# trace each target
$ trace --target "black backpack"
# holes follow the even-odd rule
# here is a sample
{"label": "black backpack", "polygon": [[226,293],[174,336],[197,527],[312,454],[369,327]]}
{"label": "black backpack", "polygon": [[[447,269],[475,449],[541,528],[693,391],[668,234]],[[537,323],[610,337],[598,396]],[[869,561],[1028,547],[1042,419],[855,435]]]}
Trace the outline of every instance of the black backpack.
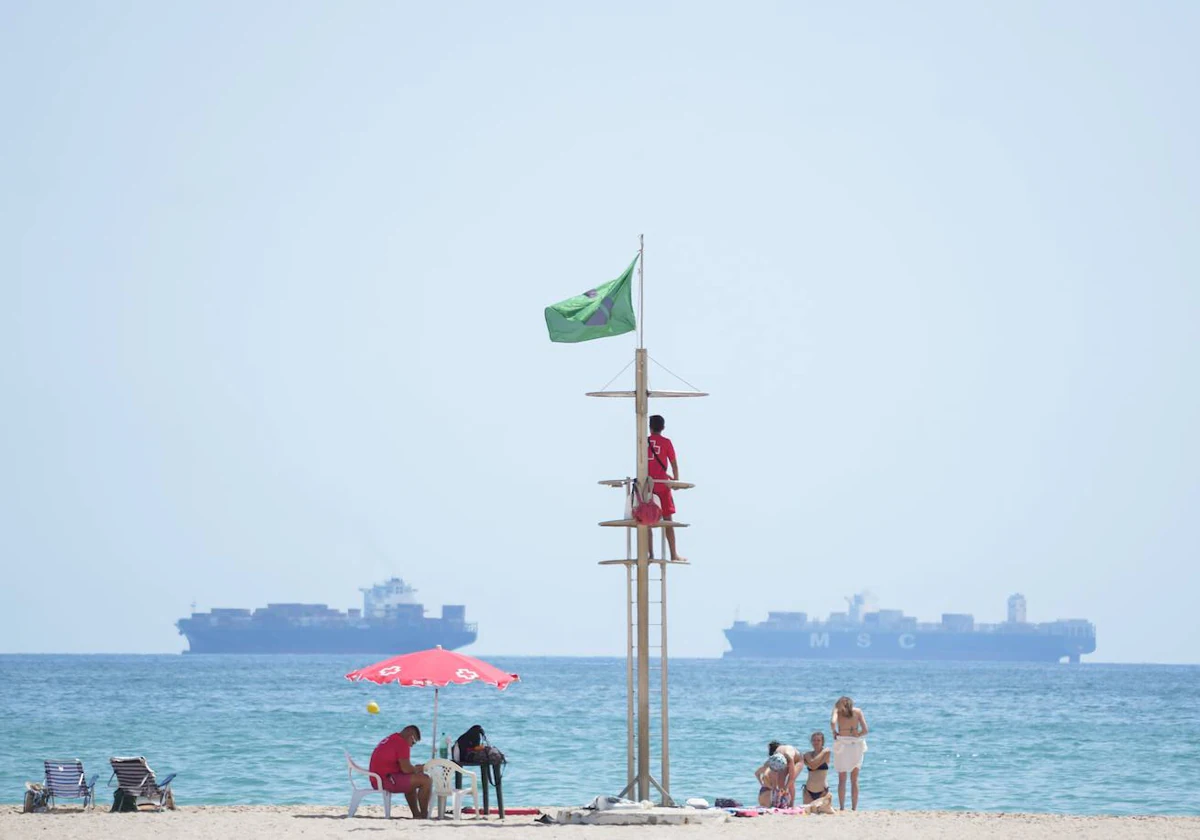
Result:
{"label": "black backpack", "polygon": [[466,760],[475,752],[486,746],[487,740],[483,728],[479,725],[473,725],[466,732],[459,736],[456,742],[460,761]]}
{"label": "black backpack", "polygon": [[127,793],[119,787],[114,791],[113,800],[113,804],[110,812],[138,812],[137,800],[136,797]]}

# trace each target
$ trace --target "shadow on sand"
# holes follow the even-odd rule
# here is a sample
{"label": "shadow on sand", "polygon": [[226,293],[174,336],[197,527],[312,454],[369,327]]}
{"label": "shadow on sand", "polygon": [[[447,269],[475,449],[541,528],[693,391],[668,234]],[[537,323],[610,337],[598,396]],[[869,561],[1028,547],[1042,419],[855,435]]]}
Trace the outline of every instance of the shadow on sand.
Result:
{"label": "shadow on sand", "polygon": [[[375,823],[414,823],[419,826],[466,828],[487,828],[498,829],[528,827],[531,823],[524,820],[479,820],[465,819],[460,821],[448,820],[435,820],[415,821],[408,817],[400,817],[386,818],[382,816],[359,814],[352,818],[344,814],[292,814],[293,819],[342,821],[352,819],[356,821],[369,821]],[[382,825],[359,827],[352,830],[385,830]]]}

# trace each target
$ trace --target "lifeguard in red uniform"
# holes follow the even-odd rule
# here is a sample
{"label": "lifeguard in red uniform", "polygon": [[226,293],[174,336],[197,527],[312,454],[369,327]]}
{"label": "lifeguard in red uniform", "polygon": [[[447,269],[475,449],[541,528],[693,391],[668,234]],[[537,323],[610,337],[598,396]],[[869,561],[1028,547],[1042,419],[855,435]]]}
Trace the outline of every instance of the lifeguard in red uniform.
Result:
{"label": "lifeguard in red uniform", "polygon": [[[404,794],[414,819],[428,819],[432,780],[424,772],[424,766],[411,764],[411,747],[421,740],[418,726],[410,725],[399,732],[391,734],[378,743],[372,754],[369,766],[370,772],[381,777],[383,791]],[[372,778],[372,787],[376,786]]]}
{"label": "lifeguard in red uniform", "polygon": [[[648,438],[648,475],[655,480],[654,491],[665,520],[671,521],[675,510],[672,491],[670,487],[659,482],[666,481],[679,481],[679,471],[677,457],[671,440],[661,434],[665,429],[665,419],[660,415],[654,415],[649,418],[650,434]],[[677,554],[674,528],[666,528],[666,537],[671,561],[683,562],[687,559]],[[653,541],[651,541],[651,556],[653,556]]]}

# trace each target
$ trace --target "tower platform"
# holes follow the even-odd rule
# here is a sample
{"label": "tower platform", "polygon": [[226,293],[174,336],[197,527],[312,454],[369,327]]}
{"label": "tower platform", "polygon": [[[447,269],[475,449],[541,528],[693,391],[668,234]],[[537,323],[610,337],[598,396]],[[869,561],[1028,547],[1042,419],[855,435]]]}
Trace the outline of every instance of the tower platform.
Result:
{"label": "tower platform", "polygon": [[[618,520],[610,520],[597,523],[602,527],[615,527],[636,528],[643,525],[634,519],[622,519]],[[660,520],[659,522],[649,525],[643,526],[651,529],[658,528],[685,528],[690,526],[688,524],[674,521]]]}
{"label": "tower platform", "polygon": [[[627,565],[637,566],[637,558],[625,559],[598,561],[598,565],[606,566],[617,565]],[[676,566],[691,565],[690,560],[668,560],[660,558],[648,558],[648,562]]]}

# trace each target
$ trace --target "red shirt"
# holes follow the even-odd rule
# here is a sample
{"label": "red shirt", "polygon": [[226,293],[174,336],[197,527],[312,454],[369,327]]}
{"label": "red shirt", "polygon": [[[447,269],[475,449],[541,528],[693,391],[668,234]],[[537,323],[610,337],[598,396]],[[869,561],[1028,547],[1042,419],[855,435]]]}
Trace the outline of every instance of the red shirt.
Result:
{"label": "red shirt", "polygon": [[671,440],[659,434],[651,434],[648,439],[648,474],[651,478],[659,480],[669,480],[668,467],[676,456]]}
{"label": "red shirt", "polygon": [[396,732],[381,740],[372,753],[369,765],[370,771],[384,777],[390,774],[402,774],[400,760],[410,760],[411,745],[401,733]]}

